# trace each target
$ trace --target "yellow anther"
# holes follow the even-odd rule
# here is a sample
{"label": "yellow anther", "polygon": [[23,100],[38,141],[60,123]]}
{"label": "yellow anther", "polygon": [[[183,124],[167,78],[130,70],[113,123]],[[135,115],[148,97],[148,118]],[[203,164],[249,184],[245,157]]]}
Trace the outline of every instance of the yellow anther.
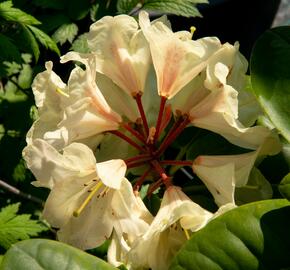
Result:
{"label": "yellow anther", "polygon": [[184,232],[187,239],[188,241],[190,238],[190,237],[189,233],[187,229],[184,229]]}
{"label": "yellow anther", "polygon": [[76,217],[78,217],[80,214],[90,201],[94,195],[100,188],[103,184],[100,180],[93,189],[89,190],[90,192],[90,193],[83,203],[82,204],[77,210],[73,212],[73,215]]}
{"label": "yellow anther", "polygon": [[192,26],[190,28],[191,35],[193,35],[195,33],[196,29],[196,27]]}
{"label": "yellow anther", "polygon": [[56,92],[66,97],[69,97],[69,95],[63,91],[63,90],[58,87],[56,88]]}

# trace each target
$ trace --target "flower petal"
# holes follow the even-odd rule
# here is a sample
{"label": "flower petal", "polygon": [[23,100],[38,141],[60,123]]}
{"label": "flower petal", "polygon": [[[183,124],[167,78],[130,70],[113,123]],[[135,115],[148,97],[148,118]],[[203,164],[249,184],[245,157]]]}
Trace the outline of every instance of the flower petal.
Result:
{"label": "flower petal", "polygon": [[103,73],[113,80],[117,85],[129,94],[133,95],[139,92],[143,92],[150,61],[150,54],[148,46],[142,32],[138,29],[138,25],[134,18],[126,15],[121,15],[113,17],[106,16],[92,25],[88,34],[88,43],[92,52],[95,52],[97,58],[100,63],[98,67],[99,71]]}
{"label": "flower petal", "polygon": [[209,56],[220,46],[220,42],[215,38],[209,38],[193,41],[187,37],[192,35],[185,35],[183,30],[182,34],[173,33],[171,29],[160,20],[154,21],[151,25],[148,14],[142,10],[139,14],[139,23],[144,34],[150,45],[150,49],[154,66],[156,71],[158,88],[159,95],[166,97],[170,99],[179,91],[201,71],[205,68]]}
{"label": "flower petal", "polygon": [[261,145],[270,137],[272,137],[271,148],[269,147],[269,154],[276,154],[280,151],[281,147],[278,139],[275,139],[275,136],[272,131],[265,127],[257,126],[246,128],[237,120],[238,109],[237,96],[237,91],[227,85],[220,90],[214,91],[205,98],[190,111],[190,115],[192,119],[191,123],[195,126],[209,130],[219,134],[224,137],[232,143],[245,148],[256,149]]}
{"label": "flower petal", "polygon": [[23,151],[23,156],[26,162],[27,166],[33,173],[38,181],[32,183],[37,186],[52,188],[56,182],[68,181],[80,174],[90,174],[95,171],[95,158],[92,151],[89,148],[82,144],[76,143],[72,144],[65,148],[62,155],[54,148],[45,141],[37,138],[33,143],[25,147]]}
{"label": "flower petal", "polygon": [[122,181],[125,176],[126,171],[127,167],[124,161],[119,159],[115,159],[117,160],[111,160],[99,163],[96,164],[96,168],[97,174],[101,181],[107,186],[114,189],[120,189]]}
{"label": "flower petal", "polygon": [[217,156],[199,156],[194,162],[192,167],[194,172],[204,183],[212,194],[214,198],[217,205],[220,206],[224,205],[228,203],[235,204],[234,197],[235,186],[240,187],[246,185],[250,172],[254,165],[256,159],[259,153],[259,150],[248,153],[239,155]]}

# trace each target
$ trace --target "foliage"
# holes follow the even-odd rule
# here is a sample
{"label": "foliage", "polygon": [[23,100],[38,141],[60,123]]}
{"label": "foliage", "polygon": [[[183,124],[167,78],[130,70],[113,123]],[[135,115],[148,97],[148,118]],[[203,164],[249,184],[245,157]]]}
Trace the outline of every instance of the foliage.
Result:
{"label": "foliage", "polygon": [[2,209],[0,213],[0,245],[6,249],[7,249],[13,244],[21,240],[29,239],[30,237],[39,235],[39,233],[48,229],[37,221],[31,219],[31,215],[25,214],[17,215],[19,208],[20,204],[15,204],[9,205]]}
{"label": "foliage", "polygon": [[[155,14],[169,13],[186,17],[201,16],[196,4],[208,2],[204,0],[101,0],[97,1],[83,0],[16,0],[0,2],[0,152],[6,154],[0,156],[0,178],[28,193],[44,199],[47,195],[46,191],[34,189],[29,183],[34,179],[26,168],[21,153],[25,143],[25,136],[31,124],[36,118],[31,86],[34,76],[43,69],[44,62],[64,53],[69,49],[84,53],[88,51],[86,36],[90,24],[106,15],[113,15],[125,13],[135,16],[142,10],[147,10]],[[201,231],[193,235],[174,260],[171,269],[234,269],[237,265],[244,269],[279,269],[290,265],[286,252],[290,250],[287,229],[289,225],[289,204],[284,200],[271,200],[242,206],[225,214],[213,221]],[[258,200],[281,197],[290,198],[289,178],[290,156],[289,146],[290,116],[289,112],[290,86],[289,68],[290,56],[289,26],[269,30],[257,41],[251,60],[251,88],[265,114],[259,116],[259,123],[276,128],[282,137],[283,149],[279,155],[268,158],[261,158],[250,174],[249,186],[243,188],[238,188],[235,195],[239,205]],[[115,269],[95,257],[63,244],[46,240],[27,240],[13,246],[4,257],[0,256],[0,269],[30,269],[38,263],[45,269],[61,269],[60,263],[70,262],[69,269]],[[169,157],[185,157],[191,161],[201,154],[241,154],[246,150],[230,144],[222,137],[208,131],[189,128],[175,141],[173,149],[167,153]],[[6,249],[18,241],[39,235],[42,237],[46,227],[26,214],[17,214],[20,204],[10,204],[0,211],[0,245]],[[193,200],[209,210],[216,210],[211,194],[207,192],[198,177],[194,177],[186,170],[180,170],[180,166],[175,166],[170,169],[176,173],[176,178],[181,176],[184,180],[182,187]],[[154,215],[158,211],[161,199],[155,194],[143,200]],[[11,196],[0,188],[0,207],[22,199]],[[21,209],[34,213],[43,209],[33,203],[22,204]],[[66,78],[69,74],[61,70],[61,76]],[[247,228],[245,220],[253,226]],[[60,69],[56,62],[55,69]],[[211,262],[216,259],[217,265]],[[100,257],[98,252],[92,253]],[[274,259],[270,263],[268,257]],[[273,233],[274,237],[270,235],[269,230]],[[278,239],[285,240],[278,243]],[[250,252],[244,247],[249,247]]]}
{"label": "foliage", "polygon": [[196,270],[200,269],[215,270],[221,269],[226,270],[234,270],[239,269],[248,270],[269,269],[273,270],[286,269],[290,264],[289,252],[290,248],[289,225],[290,227],[290,205],[288,201],[284,200],[271,200],[257,202],[240,207],[230,211],[212,221],[203,229],[194,234],[191,238],[182,248],[172,262],[170,269],[189,269]]}
{"label": "foliage", "polygon": [[266,31],[257,41],[252,53],[251,64],[251,74],[253,89],[256,96],[262,107],[274,125],[285,138],[290,142],[290,115],[289,110],[290,88],[290,75],[289,71],[290,53],[290,44],[289,27],[285,26]]}
{"label": "foliage", "polygon": [[55,269],[69,269],[73,270],[80,269],[88,270],[93,269],[112,270],[117,268],[113,267],[100,259],[77,249],[62,243],[54,241],[41,239],[33,239],[20,242],[12,246],[5,255],[0,266],[0,270],[37,270],[44,269],[42,270]]}

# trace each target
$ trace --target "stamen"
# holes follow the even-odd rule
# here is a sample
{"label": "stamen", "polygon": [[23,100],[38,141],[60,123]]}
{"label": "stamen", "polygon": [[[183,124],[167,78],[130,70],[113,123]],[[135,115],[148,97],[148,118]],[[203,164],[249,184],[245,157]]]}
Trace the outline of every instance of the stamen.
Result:
{"label": "stamen", "polygon": [[113,130],[111,131],[107,131],[121,138],[131,145],[137,149],[142,152],[145,152],[145,149],[139,145],[130,138],[121,132],[117,130]]}
{"label": "stamen", "polygon": [[193,165],[193,161],[189,161],[173,160],[163,160],[159,162],[161,163],[159,164],[166,165],[176,165],[187,166],[191,166]]}
{"label": "stamen", "polygon": [[196,27],[192,26],[190,28],[191,35],[192,37],[195,32],[196,30]]}
{"label": "stamen", "polygon": [[162,122],[163,114],[165,106],[165,104],[167,100],[167,98],[163,96],[161,98],[159,112],[156,125],[156,129],[155,138],[154,136],[155,141],[157,141],[159,136],[161,124]]}
{"label": "stamen", "polygon": [[128,131],[140,141],[145,144],[146,143],[145,139],[142,134],[141,134],[137,131],[132,128],[128,123],[124,123],[123,126],[127,131]]}
{"label": "stamen", "polygon": [[145,131],[145,132],[148,137],[149,131],[149,129],[148,124],[144,110],[141,99],[141,94],[137,93],[134,97],[136,101],[137,105],[142,121]]}
{"label": "stamen", "polygon": [[63,91],[63,90],[58,87],[56,88],[56,92],[66,97],[69,97],[69,95]]}
{"label": "stamen", "polygon": [[101,181],[99,181],[94,188],[90,189],[90,193],[82,204],[77,210],[73,212],[73,216],[78,217],[91,200],[94,195],[100,188],[103,184]]}
{"label": "stamen", "polygon": [[187,229],[183,229],[186,237],[188,241],[190,238],[190,237],[189,233]]}

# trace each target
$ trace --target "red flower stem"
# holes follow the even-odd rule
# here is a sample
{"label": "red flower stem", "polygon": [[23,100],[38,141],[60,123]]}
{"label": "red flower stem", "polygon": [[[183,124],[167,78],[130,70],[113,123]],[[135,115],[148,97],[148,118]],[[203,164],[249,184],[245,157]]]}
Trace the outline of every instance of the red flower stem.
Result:
{"label": "red flower stem", "polygon": [[128,168],[132,168],[144,165],[145,164],[149,161],[151,160],[151,156],[150,158],[142,160],[143,161],[134,162],[136,163],[131,163],[127,164],[127,168],[130,169]]}
{"label": "red flower stem", "polygon": [[140,141],[145,144],[146,144],[146,141],[144,137],[137,131],[132,128],[129,124],[125,123],[124,125],[123,123],[123,127],[128,131]]}
{"label": "red flower stem", "polygon": [[148,175],[151,171],[152,170],[150,166],[150,168],[144,172],[142,176],[138,179],[133,188],[134,191],[138,191],[142,185]]}
{"label": "red flower stem", "polygon": [[154,141],[157,141],[159,137],[160,129],[162,122],[163,115],[165,106],[167,99],[166,97],[162,96],[161,97],[160,106],[157,120],[156,125],[156,132],[154,137]]}
{"label": "red flower stem", "polygon": [[161,178],[159,179],[154,183],[151,185],[150,186],[150,187],[147,192],[147,196],[150,197],[155,190],[159,188],[162,184],[163,183],[163,179]]}
{"label": "red flower stem", "polygon": [[160,176],[162,179],[162,180],[166,187],[167,187],[171,186],[171,182],[170,177],[168,177],[166,173],[157,160],[151,160],[150,163],[152,166]]}
{"label": "red flower stem", "polygon": [[147,120],[145,114],[141,99],[141,94],[136,94],[135,98],[137,105],[142,121],[143,125],[145,129],[146,136],[150,135],[149,134],[149,129]]}
{"label": "red flower stem", "polygon": [[193,161],[189,161],[173,160],[163,160],[159,162],[161,163],[159,164],[166,165],[176,165],[187,166],[191,166],[193,165]]}
{"label": "red flower stem", "polygon": [[165,107],[165,109],[161,125],[160,130],[164,130],[166,128],[170,121],[171,117],[171,106],[169,105]]}
{"label": "red flower stem", "polygon": [[[169,132],[167,136],[163,141],[158,149],[154,154],[157,157],[164,152],[167,148],[186,127],[190,122],[190,120],[186,116],[181,122],[177,121],[178,124],[175,125],[175,123]],[[175,127],[178,126],[177,128]]]}
{"label": "red flower stem", "polygon": [[131,158],[126,159],[124,160],[126,164],[129,163],[137,161],[139,161],[145,158],[146,159],[150,158],[150,155],[148,154],[142,154],[135,156]]}
{"label": "red flower stem", "polygon": [[117,130],[112,130],[114,131],[108,131],[111,133],[121,138],[128,143],[137,149],[142,152],[143,152],[147,151],[144,149],[130,138],[121,132]]}

